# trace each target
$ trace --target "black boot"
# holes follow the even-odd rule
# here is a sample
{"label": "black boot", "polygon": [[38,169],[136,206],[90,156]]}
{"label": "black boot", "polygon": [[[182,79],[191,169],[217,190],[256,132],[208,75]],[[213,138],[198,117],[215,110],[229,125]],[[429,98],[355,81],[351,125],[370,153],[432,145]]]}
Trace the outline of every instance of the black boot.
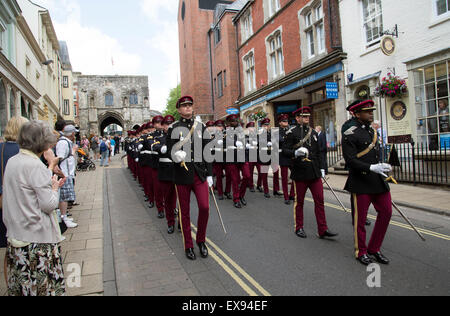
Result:
{"label": "black boot", "polygon": [[202,243],[198,243],[198,245],[201,257],[203,258],[207,258],[208,256],[208,250],[205,243],[204,242]]}
{"label": "black boot", "polygon": [[194,252],[194,249],[192,248],[187,249],[185,250],[186,256],[189,260],[196,260],[196,256]]}

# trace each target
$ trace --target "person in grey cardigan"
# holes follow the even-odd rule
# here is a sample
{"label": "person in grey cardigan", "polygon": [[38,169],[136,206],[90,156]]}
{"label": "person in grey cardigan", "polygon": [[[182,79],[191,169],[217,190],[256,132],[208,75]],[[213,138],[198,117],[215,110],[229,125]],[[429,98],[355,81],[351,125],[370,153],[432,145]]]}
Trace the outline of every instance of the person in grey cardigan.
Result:
{"label": "person in grey cardigan", "polygon": [[55,144],[57,140],[51,129],[46,123],[38,121],[32,121],[23,125],[19,133],[18,142],[20,153],[9,159],[4,175],[3,194],[3,220],[7,229],[8,246],[6,255],[7,259],[8,295],[13,296],[59,296],[65,294],[65,284],[62,266],[62,259],[59,248],[59,244],[63,239],[60,232],[55,210],[58,206],[59,200],[59,188],[64,184],[64,179],[58,180],[57,176],[52,177],[52,170],[58,162],[57,158],[49,162],[48,169],[41,161],[40,156]]}

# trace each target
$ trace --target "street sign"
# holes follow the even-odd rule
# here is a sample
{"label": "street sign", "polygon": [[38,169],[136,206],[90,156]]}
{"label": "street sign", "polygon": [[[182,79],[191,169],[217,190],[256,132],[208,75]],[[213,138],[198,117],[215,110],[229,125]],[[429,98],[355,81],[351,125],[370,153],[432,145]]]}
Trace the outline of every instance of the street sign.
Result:
{"label": "street sign", "polygon": [[239,110],[235,108],[228,108],[226,111],[226,113],[230,115],[233,114],[239,114]]}
{"label": "street sign", "polygon": [[337,99],[339,98],[338,93],[338,83],[332,82],[326,82],[326,89],[327,99]]}

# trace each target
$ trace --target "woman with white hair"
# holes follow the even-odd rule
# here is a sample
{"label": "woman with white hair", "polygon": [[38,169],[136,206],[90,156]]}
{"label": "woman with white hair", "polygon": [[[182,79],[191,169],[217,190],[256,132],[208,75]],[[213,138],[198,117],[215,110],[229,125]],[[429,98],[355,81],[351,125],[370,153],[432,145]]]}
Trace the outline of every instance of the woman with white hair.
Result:
{"label": "woman with white hair", "polygon": [[3,204],[4,210],[3,219],[7,229],[8,244],[6,256],[7,260],[8,296],[59,296],[65,294],[65,285],[62,264],[62,258],[59,248],[59,243],[64,239],[61,235],[55,210],[58,206],[59,198],[58,190],[63,184],[65,180],[58,180],[56,176],[52,177],[52,171],[59,159],[50,160],[48,168],[40,160],[41,155],[56,143],[57,139],[52,130],[47,124],[39,121],[31,121],[23,125],[18,135],[19,154],[9,159],[4,175],[3,194]]}

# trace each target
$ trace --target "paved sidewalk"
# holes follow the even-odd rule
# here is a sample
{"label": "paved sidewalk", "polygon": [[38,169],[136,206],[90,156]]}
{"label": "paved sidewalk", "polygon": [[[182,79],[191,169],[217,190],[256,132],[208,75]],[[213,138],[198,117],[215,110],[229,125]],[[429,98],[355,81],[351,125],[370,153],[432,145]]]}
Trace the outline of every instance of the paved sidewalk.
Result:
{"label": "paved sidewalk", "polygon": [[[75,186],[78,206],[73,207],[70,211],[73,215],[74,220],[78,223],[78,227],[73,229],[68,229],[64,235],[67,239],[61,244],[64,261],[64,271],[67,282],[74,270],[72,264],[77,264],[81,271],[81,287],[71,287],[67,286],[67,296],[103,295],[103,177],[104,171],[97,162],[97,171],[81,172],[77,174]],[[72,270],[68,270],[69,266]]]}

